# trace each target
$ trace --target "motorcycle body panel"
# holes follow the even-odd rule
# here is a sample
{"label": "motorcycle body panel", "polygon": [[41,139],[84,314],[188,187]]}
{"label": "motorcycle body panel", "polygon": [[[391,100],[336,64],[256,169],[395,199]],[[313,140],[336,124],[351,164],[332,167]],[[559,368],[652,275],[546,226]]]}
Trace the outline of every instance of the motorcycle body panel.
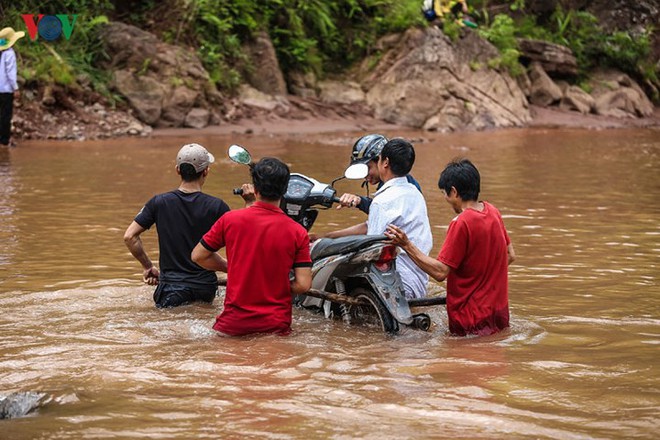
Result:
{"label": "motorcycle body panel", "polygon": [[[312,288],[324,291],[335,291],[335,279],[341,280],[346,287],[348,295],[353,288],[360,286],[368,288],[373,291],[385,306],[389,313],[400,323],[408,325],[412,323],[413,318],[405,296],[404,289],[399,275],[396,271],[396,264],[394,260],[386,271],[381,271],[371,262],[358,261],[361,253],[381,249],[385,246],[382,242],[367,248],[361,248],[349,253],[328,256],[320,258],[313,262],[312,273]],[[303,307],[317,307],[324,310],[326,317],[331,316],[331,309],[327,301],[318,298],[306,297],[302,302]],[[356,242],[364,241],[364,236],[356,236]]]}

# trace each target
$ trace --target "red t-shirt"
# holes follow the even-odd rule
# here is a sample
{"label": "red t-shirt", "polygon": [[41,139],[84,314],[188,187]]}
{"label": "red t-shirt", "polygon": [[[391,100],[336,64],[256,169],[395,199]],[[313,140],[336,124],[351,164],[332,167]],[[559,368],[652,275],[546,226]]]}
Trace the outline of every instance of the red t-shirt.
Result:
{"label": "red t-shirt", "polygon": [[437,259],[452,268],[447,278],[447,309],[450,333],[462,336],[469,334],[486,335],[497,332],[509,326],[508,293],[508,260],[507,247],[510,243],[501,215],[493,205],[483,201],[484,208],[481,212],[467,208],[450,223],[445,241]]}
{"label": "red t-shirt", "polygon": [[228,265],[226,293],[223,312],[216,318],[214,329],[235,336],[253,333],[269,333],[288,334],[290,330],[292,311],[292,299],[289,276],[291,269],[295,267],[311,266],[308,234],[304,228],[285,215],[283,211],[274,205],[262,202],[256,202],[251,207],[225,213],[202,238],[200,243],[210,251],[214,252],[225,246]]}

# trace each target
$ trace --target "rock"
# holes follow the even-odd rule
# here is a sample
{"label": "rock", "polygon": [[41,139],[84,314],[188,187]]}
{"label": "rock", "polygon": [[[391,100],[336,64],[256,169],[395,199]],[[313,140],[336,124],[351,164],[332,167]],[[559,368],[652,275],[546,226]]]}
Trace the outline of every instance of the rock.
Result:
{"label": "rock", "polygon": [[567,77],[565,76],[575,77],[578,73],[577,61],[571,50],[567,47],[549,42],[545,41],[526,39],[519,39],[518,42],[522,60],[528,63],[536,62],[540,64],[545,72],[550,76],[554,76]]}
{"label": "rock", "polygon": [[22,417],[26,415],[30,412],[47,403],[50,399],[45,393],[29,392],[16,392],[4,396],[0,396],[0,419],[7,419],[11,418]]}
{"label": "rock", "polygon": [[653,111],[653,107],[645,96],[642,97],[638,91],[632,88],[626,87],[621,87],[620,89],[605,93],[596,98],[595,103],[595,109],[597,114],[622,118],[629,117],[641,117],[650,116]]}
{"label": "rock", "polygon": [[559,105],[561,109],[578,111],[583,114],[591,113],[595,106],[595,101],[593,97],[577,86],[571,85],[565,89]]}
{"label": "rock", "polygon": [[115,90],[125,97],[137,116],[141,121],[150,125],[167,126],[182,126],[187,115],[193,107],[209,109],[213,106],[223,107],[222,97],[211,82],[208,74],[194,51],[164,43],[153,34],[123,23],[111,22],[102,28],[101,39],[110,60],[104,67],[115,71],[113,85]]}
{"label": "rock", "polygon": [[508,74],[485,68],[470,69],[471,61],[483,66],[499,55],[492,45],[468,30],[454,45],[438,28],[430,27],[423,30],[410,28],[401,38],[395,49],[385,54],[362,84],[371,85],[367,93],[367,104],[373,108],[375,116],[388,122],[441,131],[451,131],[461,129],[481,129],[499,127],[521,126],[530,120],[527,100],[516,83]]}
{"label": "rock", "polygon": [[364,92],[358,83],[351,81],[344,82],[336,81],[322,81],[318,83],[318,87],[320,90],[320,98],[323,102],[339,104],[352,104],[364,102],[366,97]]}
{"label": "rock", "polygon": [[194,128],[200,129],[205,127],[209,124],[210,113],[208,110],[201,108],[192,108],[185,118],[184,126]]}
{"label": "rock", "polygon": [[46,106],[50,106],[54,104],[55,104],[55,99],[53,93],[53,88],[49,85],[47,85],[44,89],[42,100],[42,104]]}
{"label": "rock", "polygon": [[546,73],[540,63],[534,62],[530,65],[529,72],[529,76],[531,83],[531,88],[529,97],[531,104],[547,107],[558,101],[562,98],[562,91],[550,78]]}
{"label": "rock", "polygon": [[139,135],[142,131],[143,127],[140,123],[136,122],[131,122],[133,123],[129,124],[125,131],[126,134],[131,135]]}
{"label": "rock", "polygon": [[264,93],[271,95],[277,95],[284,96],[287,92],[286,83],[282,74],[276,54],[275,50],[269,35],[265,32],[259,32],[256,36],[254,40],[245,46],[245,50],[250,62],[250,66],[244,69],[246,78],[251,86]]}
{"label": "rock", "polygon": [[532,84],[528,74],[525,70],[523,73],[515,77],[516,82],[523,94],[528,98],[531,94]]}
{"label": "rock", "polygon": [[253,87],[246,85],[242,85],[239,89],[239,98],[241,102],[249,106],[255,107],[263,110],[272,111],[276,109],[279,103],[279,102],[275,97],[261,92]]}
{"label": "rock", "polygon": [[317,98],[317,83],[315,75],[310,72],[306,73],[298,72],[291,72],[288,77],[290,90],[292,94],[304,98]]}
{"label": "rock", "polygon": [[153,78],[142,76],[137,76],[126,70],[120,70],[115,72],[113,87],[125,97],[131,106],[136,112],[139,119],[148,124],[152,125],[156,123],[160,118],[162,111],[164,92],[160,82]]}
{"label": "rock", "polygon": [[593,89],[591,93],[595,100],[595,112],[601,115],[612,116],[621,118],[626,117],[646,117],[652,115],[654,110],[653,105],[643,91],[640,86],[627,75],[615,70],[601,70],[594,73],[590,79],[589,82]]}
{"label": "rock", "polygon": [[172,90],[170,96],[164,99],[162,114],[160,119],[157,125],[161,127],[179,127],[183,125],[187,114],[194,105],[199,96],[199,92],[192,90],[185,86],[179,86]]}

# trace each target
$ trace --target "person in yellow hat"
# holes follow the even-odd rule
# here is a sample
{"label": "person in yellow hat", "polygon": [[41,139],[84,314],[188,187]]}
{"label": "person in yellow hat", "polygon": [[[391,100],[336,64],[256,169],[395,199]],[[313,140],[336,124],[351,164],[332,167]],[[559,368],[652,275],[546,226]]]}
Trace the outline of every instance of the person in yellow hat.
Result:
{"label": "person in yellow hat", "polygon": [[17,81],[17,70],[16,55],[12,47],[17,40],[23,37],[25,33],[21,31],[17,32],[11,27],[7,27],[0,30],[0,145],[10,145],[15,146],[13,142],[10,144],[11,128],[11,122],[13,114],[13,103],[14,95],[19,96]]}

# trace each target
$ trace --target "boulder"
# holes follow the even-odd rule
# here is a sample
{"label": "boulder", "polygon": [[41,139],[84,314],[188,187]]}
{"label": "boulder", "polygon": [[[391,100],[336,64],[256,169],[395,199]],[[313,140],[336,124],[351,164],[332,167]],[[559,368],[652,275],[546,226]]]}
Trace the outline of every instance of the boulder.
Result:
{"label": "boulder", "polygon": [[163,127],[179,127],[183,125],[186,117],[190,110],[195,104],[201,92],[190,89],[185,86],[180,86],[170,90],[170,95],[164,99],[162,115],[160,121],[158,121],[158,126]]}
{"label": "boulder", "polygon": [[451,131],[461,129],[481,129],[499,127],[521,126],[530,120],[527,100],[514,80],[508,73],[486,68],[488,61],[500,55],[492,45],[469,30],[454,45],[436,26],[423,29],[409,29],[398,41],[394,49],[384,54],[381,60],[362,82],[368,86],[367,104],[373,108],[375,116],[388,122],[441,131]]}
{"label": "boulder", "polygon": [[577,60],[571,50],[567,47],[549,42],[545,41],[526,39],[519,39],[518,42],[522,60],[530,64],[535,62],[540,64],[545,72],[551,76],[557,76],[564,77],[568,76],[573,77],[577,76],[578,72]]}
{"label": "boulder", "polygon": [[112,22],[103,26],[101,33],[101,42],[110,60],[100,67],[114,71],[114,80],[112,86],[119,94],[125,97],[128,103],[135,111],[136,116],[144,123],[154,126],[183,126],[187,115],[193,107],[209,109],[222,105],[222,98],[210,79],[195,51],[162,42],[153,34],[123,23]]}
{"label": "boulder", "polygon": [[266,94],[248,85],[240,85],[239,92],[239,100],[244,104],[261,110],[272,111],[278,109],[282,110],[288,107],[288,105],[285,98]]}
{"label": "boulder", "polygon": [[317,98],[317,83],[315,75],[310,72],[305,73],[301,72],[290,72],[288,76],[290,92],[294,95],[304,98]]}
{"label": "boulder", "polygon": [[317,84],[320,91],[320,99],[324,102],[334,104],[350,104],[361,103],[365,101],[366,95],[358,83],[351,81],[344,82],[336,81],[321,81]]}
{"label": "boulder", "polygon": [[573,110],[585,114],[591,113],[595,106],[595,101],[593,97],[577,86],[571,85],[566,87],[560,102],[560,108],[567,110]]}
{"label": "boulder", "polygon": [[205,109],[201,108],[192,108],[186,116],[184,122],[184,126],[194,128],[200,129],[205,127],[209,124],[210,116],[211,116],[209,111]]}
{"label": "boulder", "polygon": [[46,404],[51,400],[51,397],[44,393],[27,391],[29,392],[17,392],[6,395],[0,396],[0,419],[7,419],[21,417],[25,416],[29,413]]}
{"label": "boulder", "polygon": [[650,116],[653,111],[652,105],[648,105],[637,90],[627,87],[620,88],[600,95],[595,101],[595,109],[597,114],[607,116],[611,116],[620,118],[631,117],[641,117]]}
{"label": "boulder", "polygon": [[127,70],[119,70],[114,73],[113,88],[126,98],[129,104],[136,112],[136,116],[142,121],[150,125],[155,125],[161,117],[164,94],[163,87],[160,82],[153,78],[144,76],[139,76]]}
{"label": "boulder", "polygon": [[547,107],[560,100],[563,94],[561,90],[546,73],[540,63],[534,62],[530,65],[529,72],[529,77],[531,82],[531,86],[529,98],[532,104]]}
{"label": "boulder", "polygon": [[627,75],[615,70],[602,70],[594,73],[590,79],[589,83],[592,88],[592,95],[595,100],[595,111],[597,114],[617,117],[647,117],[653,114],[654,109],[653,105],[648,98],[639,85]]}
{"label": "boulder", "polygon": [[287,91],[286,85],[276,54],[273,44],[269,36],[266,32],[259,32],[253,41],[245,45],[244,49],[249,61],[249,65],[245,69],[245,75],[249,84],[256,89],[264,93],[272,95],[286,95]]}

